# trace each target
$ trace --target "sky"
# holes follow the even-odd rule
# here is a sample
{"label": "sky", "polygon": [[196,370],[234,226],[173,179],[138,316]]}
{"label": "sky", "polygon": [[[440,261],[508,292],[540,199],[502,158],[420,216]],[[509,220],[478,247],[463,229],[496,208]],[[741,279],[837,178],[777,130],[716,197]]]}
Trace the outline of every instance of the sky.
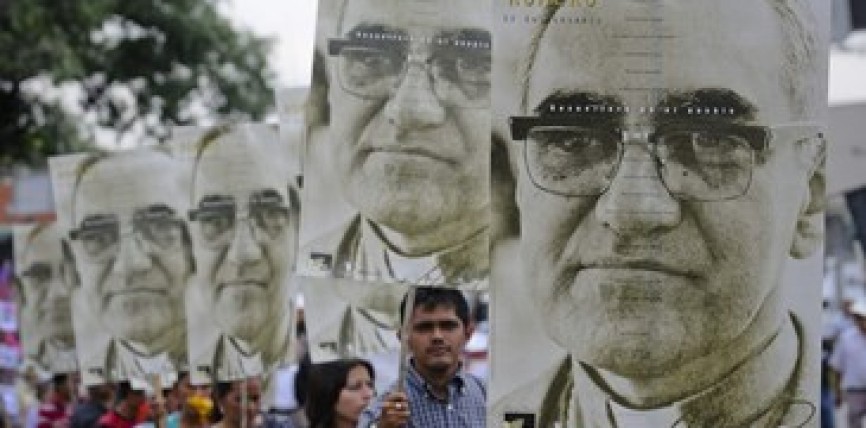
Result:
{"label": "sky", "polygon": [[250,29],[260,35],[273,38],[277,41],[271,56],[271,62],[278,76],[279,85],[287,87],[307,86],[310,78],[317,0],[227,0],[221,4],[223,12],[230,16],[239,27]]}

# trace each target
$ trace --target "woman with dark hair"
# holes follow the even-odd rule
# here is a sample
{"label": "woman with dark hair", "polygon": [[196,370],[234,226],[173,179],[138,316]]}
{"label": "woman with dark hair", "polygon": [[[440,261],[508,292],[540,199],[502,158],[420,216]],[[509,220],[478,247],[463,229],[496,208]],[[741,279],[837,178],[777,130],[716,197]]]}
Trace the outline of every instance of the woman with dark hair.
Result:
{"label": "woman with dark hair", "polygon": [[309,374],[305,408],[310,424],[310,428],[354,428],[362,412],[369,404],[375,394],[374,387],[374,379],[375,375],[373,367],[368,361],[357,359],[349,359],[330,362],[313,365]]}
{"label": "woman with dark hair", "polygon": [[[214,399],[215,403],[214,414],[214,428],[237,428],[241,427],[242,418],[246,418],[246,426],[251,427],[257,426],[260,414],[261,382],[257,377],[248,379],[229,382],[219,382],[214,389]],[[242,390],[246,388],[246,407],[243,403]]]}

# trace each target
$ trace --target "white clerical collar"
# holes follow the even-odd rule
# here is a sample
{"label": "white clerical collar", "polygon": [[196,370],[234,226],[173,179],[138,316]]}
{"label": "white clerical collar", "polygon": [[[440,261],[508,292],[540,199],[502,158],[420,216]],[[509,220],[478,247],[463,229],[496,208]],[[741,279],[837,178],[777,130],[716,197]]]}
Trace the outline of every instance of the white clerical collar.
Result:
{"label": "white clerical collar", "polygon": [[465,250],[469,247],[476,244],[478,239],[484,236],[488,226],[482,228],[467,239],[448,247],[424,256],[410,257],[400,253],[389,243],[380,227],[368,220],[363,222],[361,235],[370,235],[373,239],[362,239],[362,242],[375,243],[375,247],[366,248],[372,254],[382,254],[386,268],[393,278],[399,281],[405,281],[421,285],[438,285],[448,282],[447,274],[440,263],[443,256]]}
{"label": "white clerical collar", "polygon": [[680,412],[673,406],[667,406],[662,408],[647,410],[637,410],[631,409],[621,406],[613,401],[609,401],[608,405],[617,428],[635,428],[658,427],[678,427],[681,417]]}
{"label": "white clerical collar", "polygon": [[145,377],[148,375],[174,372],[176,368],[167,352],[161,352],[154,355],[147,355],[139,351],[135,345],[123,340],[115,339],[115,350],[116,362],[119,367],[115,367],[116,372],[113,377],[117,379],[138,378]]}
{"label": "white clerical collar", "polygon": [[[696,415],[735,420],[735,424],[746,422],[750,425],[762,421],[759,426],[767,426],[774,420],[780,419],[786,408],[797,403],[792,396],[792,382],[796,383],[798,359],[799,338],[792,318],[785,322],[779,332],[766,347],[719,382],[704,390],[662,408],[650,409],[630,409],[609,398],[592,400],[584,389],[591,388],[591,395],[599,394],[609,397],[604,387],[596,384],[592,378],[599,379],[598,375],[581,376],[582,380],[575,383],[576,391],[572,394],[581,401],[582,413],[604,426],[612,424],[617,428],[648,427],[686,427],[699,425],[689,424],[689,419],[694,419]],[[589,403],[604,404],[606,410],[586,408]],[[612,419],[603,423],[599,419],[606,414],[605,419]],[[574,369],[582,371],[579,366]]]}
{"label": "white clerical collar", "polygon": [[218,379],[223,380],[233,380],[247,378],[252,376],[261,375],[263,372],[263,366],[261,352],[252,348],[251,345],[240,339],[228,336],[223,336],[222,362],[218,364],[217,371]]}

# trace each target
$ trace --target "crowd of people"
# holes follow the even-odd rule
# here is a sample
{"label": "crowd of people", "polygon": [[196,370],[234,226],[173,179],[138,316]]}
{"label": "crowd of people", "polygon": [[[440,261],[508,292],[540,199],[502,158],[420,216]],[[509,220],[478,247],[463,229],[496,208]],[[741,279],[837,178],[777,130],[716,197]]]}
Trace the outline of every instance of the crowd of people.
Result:
{"label": "crowd of people", "polygon": [[[138,427],[175,428],[213,427],[226,428],[254,427],[279,428],[344,428],[360,426],[395,427],[459,426],[480,427],[485,425],[486,386],[481,379],[463,370],[464,350],[473,330],[469,304],[461,291],[450,289],[421,287],[416,290],[407,327],[403,331],[411,358],[404,379],[378,395],[374,385],[376,373],[373,364],[363,359],[344,359],[315,364],[306,356],[302,358],[294,375],[292,390],[279,393],[293,395],[289,401],[295,404],[294,409],[266,408],[262,381],[259,377],[207,385],[192,385],[189,373],[181,373],[172,387],[158,393],[137,387],[133,381],[79,388],[80,380],[76,375],[59,374],[40,382],[38,377],[22,375],[19,387],[20,426],[27,428],[134,428]],[[287,397],[279,397],[270,404],[280,401]],[[401,314],[407,302],[403,299]]]}
{"label": "crowd of people", "polygon": [[866,299],[844,299],[839,317],[826,324],[822,346],[821,421],[821,428],[835,428],[837,424],[835,418],[836,408],[845,405],[845,423],[837,425],[853,428],[861,428],[866,421]]}

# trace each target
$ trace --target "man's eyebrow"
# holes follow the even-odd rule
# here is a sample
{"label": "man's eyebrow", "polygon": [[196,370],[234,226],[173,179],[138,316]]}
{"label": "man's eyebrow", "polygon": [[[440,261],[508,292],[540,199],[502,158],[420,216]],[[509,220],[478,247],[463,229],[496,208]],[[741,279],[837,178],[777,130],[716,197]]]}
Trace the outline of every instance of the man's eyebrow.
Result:
{"label": "man's eyebrow", "polygon": [[662,98],[656,106],[654,117],[655,121],[664,121],[681,120],[685,118],[717,122],[748,122],[754,120],[757,107],[747,99],[731,89],[721,88],[702,88],[694,90],[669,93]]}
{"label": "man's eyebrow", "polygon": [[373,35],[398,35],[402,36],[407,34],[407,31],[398,27],[391,26],[383,24],[362,23],[353,27],[348,31],[346,33],[346,38],[354,40],[367,39],[372,38]]}
{"label": "man's eyebrow", "polygon": [[557,90],[542,100],[533,110],[538,116],[546,116],[555,115],[560,113],[564,114],[588,112],[593,112],[607,114],[611,114],[615,117],[619,117],[624,116],[624,105],[617,97],[599,94],[594,92],[584,91]]}
{"label": "man's eyebrow", "polygon": [[41,261],[35,261],[26,266],[26,267],[22,272],[23,274],[32,273],[31,271],[36,268],[51,268],[51,264],[49,262]]}
{"label": "man's eyebrow", "polygon": [[202,197],[199,201],[198,206],[205,208],[215,206],[219,207],[223,207],[229,204],[234,204],[234,197],[228,195],[210,194]]}
{"label": "man's eyebrow", "polygon": [[481,42],[486,43],[489,49],[492,37],[490,32],[486,30],[478,28],[461,28],[459,29],[448,29],[442,30],[436,33],[436,37],[453,40],[476,42]]}
{"label": "man's eyebrow", "polygon": [[135,214],[151,214],[149,215],[158,214],[163,214],[172,215],[176,213],[176,210],[172,208],[165,204],[153,204],[148,206],[142,207],[135,210]]}
{"label": "man's eyebrow", "polygon": [[117,216],[114,214],[90,214],[83,218],[81,222],[79,223],[81,227],[88,227],[99,226],[109,224],[115,224],[117,221]]}
{"label": "man's eyebrow", "polygon": [[258,197],[277,198],[283,199],[283,196],[276,189],[272,188],[263,188],[252,193],[251,199]]}

